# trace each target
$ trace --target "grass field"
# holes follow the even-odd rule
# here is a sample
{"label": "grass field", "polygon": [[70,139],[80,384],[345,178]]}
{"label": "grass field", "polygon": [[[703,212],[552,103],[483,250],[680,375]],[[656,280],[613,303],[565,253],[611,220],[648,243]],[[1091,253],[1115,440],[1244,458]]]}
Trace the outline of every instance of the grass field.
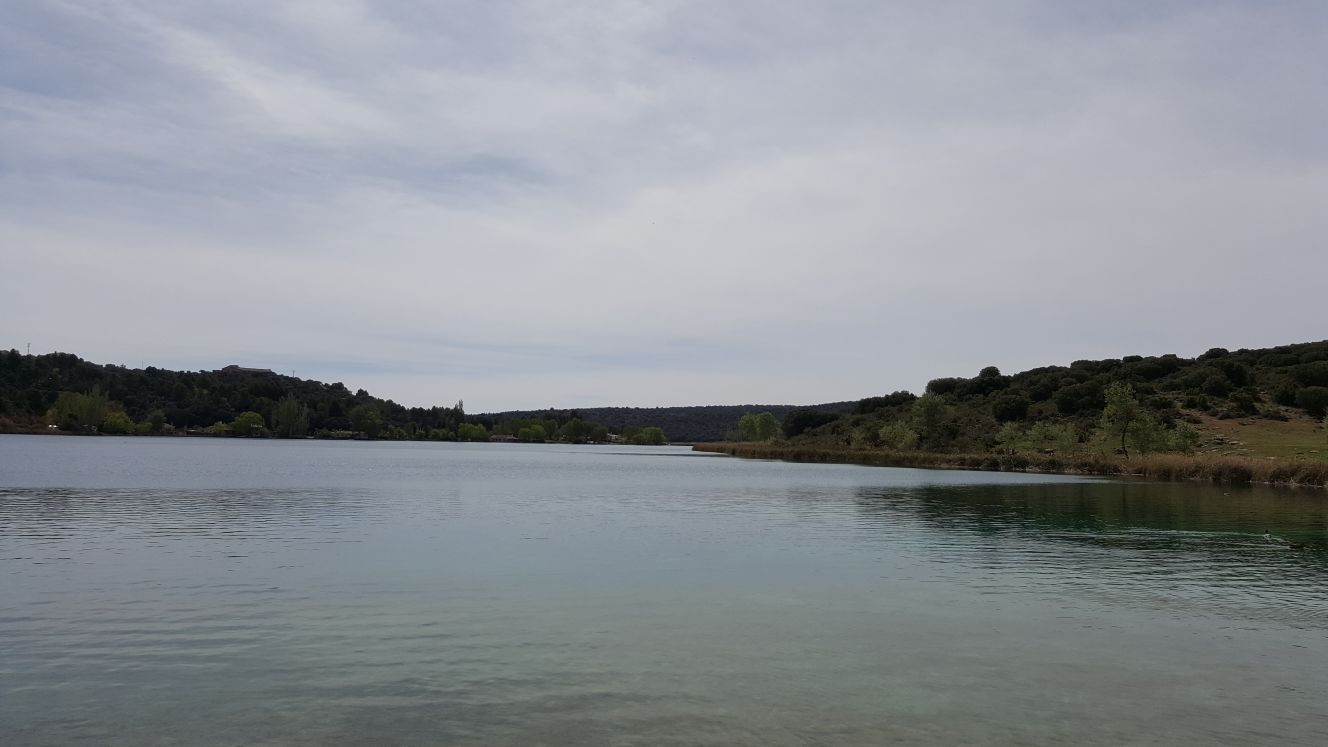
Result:
{"label": "grass field", "polygon": [[1276,457],[1282,459],[1302,459],[1328,461],[1328,436],[1320,423],[1303,416],[1283,422],[1259,419],[1233,419],[1223,420],[1201,415],[1202,422],[1197,426],[1204,435],[1206,440],[1199,450],[1202,454],[1263,457]]}

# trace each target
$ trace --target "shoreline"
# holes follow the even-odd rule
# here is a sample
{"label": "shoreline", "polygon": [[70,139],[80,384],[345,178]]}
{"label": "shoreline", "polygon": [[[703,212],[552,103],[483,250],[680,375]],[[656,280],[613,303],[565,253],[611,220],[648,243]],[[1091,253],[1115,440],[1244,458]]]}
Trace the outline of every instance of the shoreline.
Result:
{"label": "shoreline", "polygon": [[791,462],[852,464],[870,466],[1123,477],[1140,477],[1168,481],[1201,481],[1232,484],[1262,484],[1283,487],[1322,489],[1328,487],[1328,462],[1291,461],[1269,458],[1159,454],[1127,459],[1097,455],[1062,457],[1050,455],[1000,454],[950,454],[930,452],[904,452],[807,447],[764,443],[719,442],[694,444],[692,450],[752,459],[771,459]]}

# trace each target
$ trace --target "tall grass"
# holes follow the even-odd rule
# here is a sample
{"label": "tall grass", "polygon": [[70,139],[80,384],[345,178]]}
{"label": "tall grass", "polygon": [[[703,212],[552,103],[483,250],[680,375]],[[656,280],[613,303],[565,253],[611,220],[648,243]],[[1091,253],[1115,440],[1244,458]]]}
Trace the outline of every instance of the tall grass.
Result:
{"label": "tall grass", "polygon": [[953,454],[926,452],[819,448],[760,443],[707,443],[694,445],[694,450],[751,458],[774,459],[803,462],[846,463],[880,466],[912,467],[1098,475],[1133,475],[1162,480],[1196,480],[1226,483],[1261,483],[1292,486],[1328,487],[1328,462],[1318,462],[1226,456],[1195,456],[1167,454],[1126,458],[1094,455]]}

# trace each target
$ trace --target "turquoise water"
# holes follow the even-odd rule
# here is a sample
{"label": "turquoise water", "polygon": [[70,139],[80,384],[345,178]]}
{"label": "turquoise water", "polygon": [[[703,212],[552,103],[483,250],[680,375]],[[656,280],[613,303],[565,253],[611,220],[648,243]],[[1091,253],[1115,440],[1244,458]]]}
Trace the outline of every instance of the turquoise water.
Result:
{"label": "turquoise water", "polygon": [[0,436],[0,742],[6,745],[597,745],[1010,744],[1326,744],[1328,737],[1328,493],[1014,475],[748,461],[662,448],[90,438]]}

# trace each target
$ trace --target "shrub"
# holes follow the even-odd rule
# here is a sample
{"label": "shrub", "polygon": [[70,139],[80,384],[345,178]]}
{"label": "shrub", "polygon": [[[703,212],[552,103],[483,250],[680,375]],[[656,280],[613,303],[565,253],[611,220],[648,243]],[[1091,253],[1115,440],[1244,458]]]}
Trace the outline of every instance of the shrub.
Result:
{"label": "shrub", "polygon": [[124,412],[119,411],[115,411],[108,414],[101,425],[101,432],[111,434],[129,434],[137,432],[135,424]]}
{"label": "shrub", "polygon": [[882,426],[879,430],[877,435],[881,444],[889,448],[899,450],[908,450],[916,447],[919,439],[918,434],[902,422],[896,421]]}
{"label": "shrub", "polygon": [[1224,374],[1216,373],[1205,379],[1202,385],[1202,390],[1204,394],[1215,397],[1224,397],[1230,392],[1232,387],[1230,382]]}
{"label": "shrub", "polygon": [[1318,386],[1311,386],[1298,389],[1295,396],[1295,405],[1314,417],[1322,417],[1328,410],[1328,387]]}
{"label": "shrub", "polygon": [[782,426],[783,433],[789,439],[808,431],[835,421],[840,418],[837,414],[805,409],[791,411],[785,416]]}
{"label": "shrub", "polygon": [[1029,398],[1021,394],[1003,394],[995,398],[992,402],[992,415],[999,422],[1006,422],[1022,420],[1026,417],[1030,404]]}

